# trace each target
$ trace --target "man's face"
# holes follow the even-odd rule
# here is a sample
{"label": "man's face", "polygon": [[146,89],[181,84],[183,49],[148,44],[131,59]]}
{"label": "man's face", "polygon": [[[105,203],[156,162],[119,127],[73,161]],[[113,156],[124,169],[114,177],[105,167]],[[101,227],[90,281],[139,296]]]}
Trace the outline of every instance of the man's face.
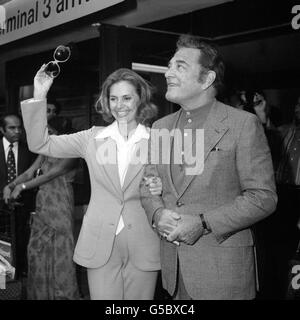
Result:
{"label": "man's face", "polygon": [[180,104],[183,107],[193,108],[198,107],[198,100],[202,93],[204,89],[202,85],[202,81],[199,80],[200,72],[202,69],[201,65],[199,64],[200,50],[192,48],[180,48],[169,62],[168,69],[165,75],[167,82],[167,86],[166,99],[174,103]]}
{"label": "man's face", "polygon": [[21,123],[19,119],[17,117],[13,116],[7,116],[5,119],[6,124],[4,128],[0,127],[0,129],[5,138],[11,143],[13,143],[20,140],[21,132],[22,132]]}
{"label": "man's face", "polygon": [[47,104],[47,118],[48,120],[54,117],[55,115],[56,117],[56,109],[55,105],[51,104]]}

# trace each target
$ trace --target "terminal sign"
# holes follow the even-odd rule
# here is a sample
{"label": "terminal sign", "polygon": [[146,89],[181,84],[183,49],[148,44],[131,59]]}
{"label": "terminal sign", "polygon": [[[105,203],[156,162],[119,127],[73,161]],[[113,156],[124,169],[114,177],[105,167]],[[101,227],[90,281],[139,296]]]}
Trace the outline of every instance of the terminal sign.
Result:
{"label": "terminal sign", "polygon": [[20,39],[33,34],[59,25],[99,11],[108,7],[109,7],[126,0],[42,0],[11,0],[0,6],[0,46],[15,40]]}

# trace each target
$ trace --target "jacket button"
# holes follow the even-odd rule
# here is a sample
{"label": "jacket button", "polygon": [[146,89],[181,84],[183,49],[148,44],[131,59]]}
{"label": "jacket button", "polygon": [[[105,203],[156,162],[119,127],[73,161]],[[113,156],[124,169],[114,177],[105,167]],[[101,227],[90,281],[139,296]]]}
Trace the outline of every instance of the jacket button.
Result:
{"label": "jacket button", "polygon": [[184,205],[184,203],[183,202],[177,201],[176,204],[177,207],[180,207]]}

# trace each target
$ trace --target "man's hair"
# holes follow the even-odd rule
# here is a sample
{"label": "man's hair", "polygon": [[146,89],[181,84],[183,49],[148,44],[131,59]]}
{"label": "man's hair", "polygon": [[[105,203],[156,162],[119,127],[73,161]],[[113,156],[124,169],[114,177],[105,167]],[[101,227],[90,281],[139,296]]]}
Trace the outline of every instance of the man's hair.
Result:
{"label": "man's hair", "polygon": [[22,120],[21,118],[18,114],[14,113],[6,113],[0,117],[0,127],[3,128],[4,131],[7,123],[6,120],[6,118],[11,117],[15,117],[19,119],[22,124]]}
{"label": "man's hair", "polygon": [[49,97],[51,98],[47,98],[47,104],[51,104],[55,106],[56,114],[56,115],[60,115],[59,114],[61,110],[61,105],[55,98]]}
{"label": "man's hair", "polygon": [[201,72],[199,79],[202,80],[203,76],[207,71],[211,70],[215,72],[216,76],[213,86],[218,94],[222,90],[223,86],[225,67],[224,63],[215,45],[211,43],[205,42],[201,40],[197,37],[192,35],[181,35],[178,40],[176,45],[178,50],[182,48],[190,48],[199,49],[200,51],[199,64],[204,68],[204,72]]}

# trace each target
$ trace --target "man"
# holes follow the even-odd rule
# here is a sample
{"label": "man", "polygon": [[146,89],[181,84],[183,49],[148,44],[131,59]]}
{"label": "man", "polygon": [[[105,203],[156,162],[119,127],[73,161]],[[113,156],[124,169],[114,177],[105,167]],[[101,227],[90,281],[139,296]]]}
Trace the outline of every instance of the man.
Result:
{"label": "man", "polygon": [[[3,136],[0,142],[0,187],[1,201],[2,199],[2,192],[4,188],[9,182],[13,181],[16,176],[24,172],[33,162],[35,158],[34,154],[30,152],[25,144],[21,142],[20,138],[22,133],[21,121],[18,115],[12,114],[7,114],[0,118],[0,131]],[[16,272],[18,277],[27,272],[27,255],[26,250],[29,237],[29,215],[30,211],[34,211],[34,192],[25,191],[19,202],[23,205],[15,207],[16,259]]]}
{"label": "man", "polygon": [[300,98],[299,96],[294,110],[294,114],[292,123],[284,125],[278,128],[282,139],[280,159],[278,168],[276,172],[276,178],[278,194],[278,206],[275,214],[266,220],[267,231],[268,235],[268,251],[272,258],[272,272],[270,273],[269,290],[274,298],[279,299],[283,299],[286,293],[288,281],[289,260],[294,256],[299,240],[300,218],[299,212],[300,200]]}
{"label": "man", "polygon": [[[279,287],[279,282],[274,280],[273,274],[276,270],[274,258],[274,253],[277,255],[272,249],[274,246],[274,238],[270,235],[275,234],[271,224],[277,214],[272,214],[272,215],[255,224],[252,230],[256,240],[256,256],[258,261],[258,265],[259,293],[257,299],[263,300],[276,298],[276,293]],[[263,91],[257,90],[253,91],[248,91],[246,95],[248,102],[244,110],[252,113],[256,115],[262,124],[271,153],[274,171],[276,172],[280,158],[280,152],[282,139],[277,128],[278,124],[279,126],[280,112],[278,108],[269,104]],[[280,239],[282,236],[282,230],[280,233]]]}
{"label": "man", "polygon": [[[153,124],[152,131],[179,129],[185,141],[192,132],[192,144],[185,144],[182,153],[183,162],[178,164],[178,148],[175,144],[181,141],[176,134],[171,142],[170,163],[147,164],[144,176],[157,175],[162,179],[163,185],[162,197],[149,195],[145,180],[141,184],[141,200],[150,221],[161,237],[161,257],[163,286],[174,299],[254,299],[256,291],[256,279],[254,243],[250,228],[253,224],[271,214],[275,209],[277,201],[271,157],[262,126],[256,116],[220,103],[215,97],[222,83],[224,71],[224,66],[216,49],[211,45],[201,42],[197,38],[190,36],[181,36],[177,43],[177,50],[170,62],[166,73],[167,87],[166,99],[181,106],[179,111],[163,118]],[[204,129],[204,169],[196,174],[191,175],[191,152],[202,146],[196,129]],[[166,150],[152,138],[156,135],[151,134],[150,162],[166,154]]]}

